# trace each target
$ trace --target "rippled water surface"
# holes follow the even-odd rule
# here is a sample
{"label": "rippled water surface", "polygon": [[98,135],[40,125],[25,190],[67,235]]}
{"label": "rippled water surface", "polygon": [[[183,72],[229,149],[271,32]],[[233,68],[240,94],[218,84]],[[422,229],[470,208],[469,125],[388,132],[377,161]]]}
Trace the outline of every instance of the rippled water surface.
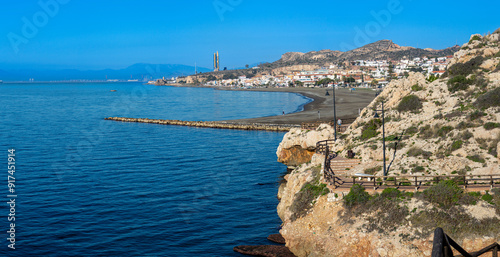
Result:
{"label": "rippled water surface", "polygon": [[[299,95],[283,93],[227,91],[199,88],[156,87],[137,84],[2,84],[0,88],[1,123],[0,156],[3,167],[7,165],[7,150],[13,146],[16,150],[16,251],[8,250],[5,238],[0,245],[0,256],[240,256],[232,251],[233,246],[244,244],[269,244],[265,238],[270,234],[276,233],[281,222],[276,213],[278,181],[286,171],[286,166],[276,162],[276,149],[284,133],[208,129],[103,121],[105,117],[116,116],[192,120],[218,120],[267,116],[296,111],[309,100]],[[0,232],[8,229],[8,206],[4,204],[1,209]],[[0,182],[0,196],[7,201],[7,169],[3,169],[4,182]]]}

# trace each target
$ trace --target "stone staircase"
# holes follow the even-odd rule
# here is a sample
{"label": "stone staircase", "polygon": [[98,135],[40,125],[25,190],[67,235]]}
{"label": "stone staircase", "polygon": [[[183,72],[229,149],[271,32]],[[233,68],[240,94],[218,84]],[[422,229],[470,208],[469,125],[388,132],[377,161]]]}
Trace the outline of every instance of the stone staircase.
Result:
{"label": "stone staircase", "polygon": [[349,174],[349,170],[352,170],[353,168],[361,163],[361,159],[350,159],[339,156],[337,156],[337,157],[331,160],[331,164],[330,166],[335,175],[339,176],[343,176],[347,174]]}

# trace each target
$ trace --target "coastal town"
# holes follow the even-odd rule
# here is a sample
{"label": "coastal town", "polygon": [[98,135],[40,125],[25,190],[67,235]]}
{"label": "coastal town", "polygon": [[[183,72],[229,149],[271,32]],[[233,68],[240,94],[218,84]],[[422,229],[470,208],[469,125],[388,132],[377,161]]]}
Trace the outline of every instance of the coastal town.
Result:
{"label": "coastal town", "polygon": [[[148,83],[160,85],[176,83],[183,83],[217,87],[242,88],[275,87],[349,87],[376,88],[384,88],[392,79],[399,79],[408,76],[410,72],[419,72],[423,74],[428,78],[439,78],[445,71],[449,63],[453,56],[443,56],[441,57],[428,57],[404,58],[400,60],[364,60],[348,61],[317,69],[307,70],[294,70],[292,66],[287,72],[277,72],[273,70],[265,71],[259,66],[248,68],[250,74],[239,76],[230,73],[222,74],[198,74],[190,76],[167,79],[164,78]],[[217,62],[214,66],[214,71],[218,71]]]}

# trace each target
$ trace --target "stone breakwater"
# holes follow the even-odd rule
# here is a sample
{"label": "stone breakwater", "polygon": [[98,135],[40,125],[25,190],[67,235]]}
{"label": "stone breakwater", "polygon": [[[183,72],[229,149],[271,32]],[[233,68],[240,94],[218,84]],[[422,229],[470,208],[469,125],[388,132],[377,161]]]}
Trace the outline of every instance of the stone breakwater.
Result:
{"label": "stone breakwater", "polygon": [[250,124],[235,123],[231,123],[216,121],[192,121],[170,120],[140,118],[139,118],[108,117],[110,118],[105,118],[105,120],[109,120],[123,122],[148,123],[166,125],[187,126],[191,127],[212,128],[223,129],[246,130],[259,130],[281,132],[288,132],[290,129],[300,127],[300,125],[294,125],[260,124],[256,123]]}

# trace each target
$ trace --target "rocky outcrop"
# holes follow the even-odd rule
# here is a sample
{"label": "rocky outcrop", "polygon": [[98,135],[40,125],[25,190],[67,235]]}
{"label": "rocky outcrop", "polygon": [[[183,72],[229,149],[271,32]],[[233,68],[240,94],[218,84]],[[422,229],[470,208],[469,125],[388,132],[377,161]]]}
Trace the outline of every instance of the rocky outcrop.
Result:
{"label": "rocky outcrop", "polygon": [[308,162],[310,161],[315,152],[310,150],[304,149],[300,146],[297,145],[287,149],[282,149],[279,151],[278,158],[278,162],[280,162],[288,166],[289,167],[295,167]]}
{"label": "rocky outcrop", "polygon": [[245,245],[241,246],[238,246],[233,248],[233,250],[242,254],[254,256],[275,257],[295,257],[295,256],[288,248],[284,246],[272,245],[264,245],[252,246]]}
{"label": "rocky outcrop", "polygon": [[287,133],[285,135],[277,150],[278,162],[281,162],[290,167],[295,167],[311,161],[311,159],[315,152],[317,142],[320,141],[330,139],[334,132],[333,128],[327,124],[323,124],[316,130],[309,131],[298,128],[293,128]]}
{"label": "rocky outcrop", "polygon": [[286,244],[286,242],[282,235],[280,234],[273,234],[269,236],[268,237],[267,239],[275,243],[282,244]]}

